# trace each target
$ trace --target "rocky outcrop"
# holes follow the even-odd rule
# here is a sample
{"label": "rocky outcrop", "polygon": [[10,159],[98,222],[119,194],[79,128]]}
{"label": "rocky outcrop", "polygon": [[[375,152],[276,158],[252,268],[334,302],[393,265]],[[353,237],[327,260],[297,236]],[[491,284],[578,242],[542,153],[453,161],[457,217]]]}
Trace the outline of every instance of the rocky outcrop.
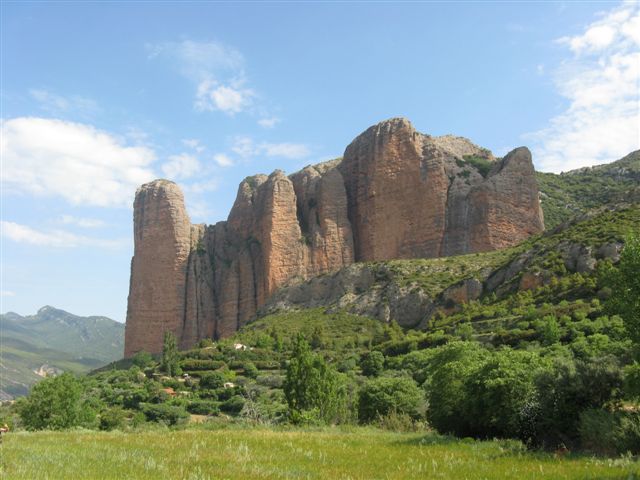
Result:
{"label": "rocky outcrop", "polygon": [[370,128],[358,137],[347,147],[340,169],[345,177],[351,222],[353,226],[357,261],[444,256],[497,249],[515,244],[544,228],[536,181],[530,153],[525,147],[518,148],[498,162],[489,152],[460,137],[433,137],[421,134],[405,119],[393,119]]}
{"label": "rocky outcrop", "polygon": [[[246,178],[239,186],[237,197],[227,221],[210,226],[190,224],[178,186],[162,179],[140,187],[134,205],[135,244],[128,309],[125,356],[140,350],[160,352],[165,329],[174,332],[184,348],[203,338],[228,336],[254,317],[257,311],[283,284],[297,278],[306,279],[347,266],[356,261],[442,256],[496,249],[511,245],[544,228],[530,153],[525,147],[517,149],[499,161],[489,152],[458,136],[433,137],[418,133],[406,119],[390,119],[366,130],[346,148],[344,159],[311,166],[289,176],[280,171]],[[431,300],[408,297],[404,306],[380,306],[387,311],[374,316],[391,318],[393,309],[407,311],[418,301],[421,312]],[[412,320],[420,315],[407,314]]]}
{"label": "rocky outcrop", "polygon": [[185,295],[188,261],[192,247],[190,221],[184,206],[183,194],[176,184],[163,180],[159,180],[140,187],[136,194],[134,205],[134,255],[132,261],[130,287],[125,335],[125,356],[129,356],[140,350],[156,352],[161,348],[164,331],[168,330],[180,335],[185,309]]}

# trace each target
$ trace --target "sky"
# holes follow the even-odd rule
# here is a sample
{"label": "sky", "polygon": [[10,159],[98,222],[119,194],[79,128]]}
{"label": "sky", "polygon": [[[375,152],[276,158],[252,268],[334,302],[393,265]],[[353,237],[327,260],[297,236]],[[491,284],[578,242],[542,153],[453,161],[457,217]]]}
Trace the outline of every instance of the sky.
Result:
{"label": "sky", "polygon": [[136,187],[155,178],[169,178],[182,186],[192,222],[209,224],[226,219],[242,178],[279,169],[291,173],[307,165],[341,156],[347,144],[368,127],[391,117],[406,116],[420,132],[434,135],[453,134],[463,136],[501,156],[521,145],[530,146],[537,170],[559,172],[613,161],[640,147],[639,81],[640,77],[640,8],[638,2],[306,2],[9,2],[1,2],[0,140],[1,260],[0,311],[32,314],[46,304],[80,315],[102,315],[124,322],[133,242],[132,204]]}

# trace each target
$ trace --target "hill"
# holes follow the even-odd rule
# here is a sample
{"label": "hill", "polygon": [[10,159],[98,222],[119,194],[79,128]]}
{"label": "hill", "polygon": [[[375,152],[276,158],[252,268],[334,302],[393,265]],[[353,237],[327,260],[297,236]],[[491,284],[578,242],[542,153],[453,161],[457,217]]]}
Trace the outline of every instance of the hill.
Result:
{"label": "hill", "polygon": [[80,373],[91,370],[121,357],[123,349],[124,325],[108,318],[99,316],[81,317],[50,306],[44,306],[36,314],[24,317],[12,312],[0,315],[0,344],[2,348],[0,368],[0,399],[7,399],[27,393],[29,386],[47,374],[68,371]]}
{"label": "hill", "polygon": [[640,151],[634,151],[618,161],[603,165],[583,168],[559,174],[536,172],[536,176],[541,194],[542,206],[544,213],[545,225],[548,230],[552,229],[576,215],[581,215],[590,209],[621,202],[640,201]]}

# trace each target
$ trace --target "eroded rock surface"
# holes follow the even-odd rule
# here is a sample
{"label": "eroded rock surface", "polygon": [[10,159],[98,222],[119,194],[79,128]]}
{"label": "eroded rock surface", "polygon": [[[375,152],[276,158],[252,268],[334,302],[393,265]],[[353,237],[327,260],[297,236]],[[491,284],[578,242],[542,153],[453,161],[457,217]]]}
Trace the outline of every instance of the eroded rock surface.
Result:
{"label": "eroded rock surface", "polygon": [[[287,177],[282,171],[246,178],[239,186],[237,197],[227,221],[210,226],[190,224],[179,188],[173,183],[160,179],[140,187],[134,205],[135,244],[127,319],[125,355],[129,356],[142,349],[159,353],[165,329],[175,333],[184,349],[204,338],[228,336],[253,318],[258,310],[283,284],[297,278],[302,280],[337,270],[356,261],[445,256],[509,247],[544,228],[530,152],[522,146],[501,160],[460,136],[431,137],[417,132],[407,119],[390,119],[366,130],[347,147],[343,159],[308,167]],[[407,324],[418,321],[431,306],[431,300],[396,291],[398,300],[374,306],[374,302],[362,312],[387,320],[404,312]],[[340,299],[352,293],[345,290]]]}

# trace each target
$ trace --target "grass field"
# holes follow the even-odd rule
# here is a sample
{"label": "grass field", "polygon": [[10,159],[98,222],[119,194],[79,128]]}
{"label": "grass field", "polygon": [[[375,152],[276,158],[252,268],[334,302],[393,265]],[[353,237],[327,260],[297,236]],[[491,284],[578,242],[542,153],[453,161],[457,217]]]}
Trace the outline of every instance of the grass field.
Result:
{"label": "grass field", "polygon": [[639,478],[640,464],[627,458],[611,459],[597,459],[583,456],[557,458],[550,454],[526,453],[518,442],[457,440],[432,434],[418,433],[403,434],[355,427],[352,431],[329,429],[315,431],[255,429],[206,430],[202,429],[160,430],[132,433],[110,432],[64,432],[14,433],[7,436],[2,447],[0,479],[182,479],[194,480],[215,479],[418,479],[632,479]]}

